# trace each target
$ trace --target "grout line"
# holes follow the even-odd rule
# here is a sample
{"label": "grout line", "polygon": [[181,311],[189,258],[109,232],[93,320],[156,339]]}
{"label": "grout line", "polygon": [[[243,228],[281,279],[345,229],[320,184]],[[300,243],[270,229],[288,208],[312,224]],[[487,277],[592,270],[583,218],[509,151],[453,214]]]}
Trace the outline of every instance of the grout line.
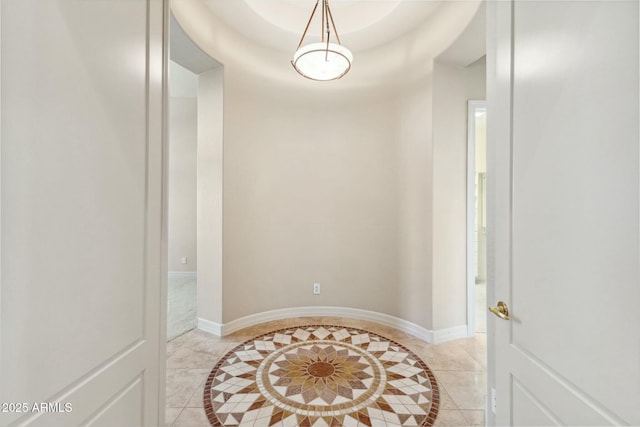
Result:
{"label": "grout line", "polygon": [[[175,418],[170,424],[167,424],[166,415],[166,409],[168,409],[169,408],[165,408],[165,418],[164,423],[168,426],[174,426],[176,422],[184,410],[184,408],[178,408],[181,410]],[[177,408],[173,408],[171,409],[175,409]]]}

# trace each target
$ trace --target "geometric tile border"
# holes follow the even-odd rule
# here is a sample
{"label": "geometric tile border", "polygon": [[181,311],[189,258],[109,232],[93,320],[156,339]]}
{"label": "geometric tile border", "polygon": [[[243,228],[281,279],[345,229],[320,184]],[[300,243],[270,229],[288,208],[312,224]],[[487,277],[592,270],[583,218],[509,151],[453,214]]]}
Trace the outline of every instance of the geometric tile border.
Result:
{"label": "geometric tile border", "polygon": [[435,377],[424,362],[404,346],[372,332],[343,326],[310,325],[282,329],[270,332],[249,340],[231,350],[215,365],[206,382],[204,393],[204,408],[211,426],[293,427],[432,426],[436,418],[439,405],[439,393]]}

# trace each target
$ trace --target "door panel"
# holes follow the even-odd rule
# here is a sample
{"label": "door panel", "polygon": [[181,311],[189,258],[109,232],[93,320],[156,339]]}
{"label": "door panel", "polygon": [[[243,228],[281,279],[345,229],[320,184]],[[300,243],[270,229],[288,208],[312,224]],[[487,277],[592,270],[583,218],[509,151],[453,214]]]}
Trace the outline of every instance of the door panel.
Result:
{"label": "door panel", "polygon": [[514,380],[512,385],[513,395],[513,425],[522,426],[544,426],[563,425],[556,419],[552,418],[548,410],[521,382]]}
{"label": "door panel", "polygon": [[[492,319],[496,334],[496,385],[498,389],[498,423],[533,425],[541,423],[575,425],[640,424],[640,340],[639,207],[638,92],[638,3],[622,1],[550,2],[519,1],[494,5],[492,11],[499,21],[494,25],[496,64],[510,62],[508,72],[498,76],[496,99],[506,121],[493,123],[498,149],[511,153],[509,162],[493,164],[498,176],[509,177],[509,189],[497,195],[498,217],[508,216],[509,221],[495,224],[499,236],[508,236],[498,246],[495,270],[508,269],[510,275],[496,278],[495,296],[508,302],[512,316],[510,323]],[[496,30],[507,27],[511,29],[500,37]],[[500,126],[510,128],[510,132],[499,131]]]}
{"label": "door panel", "polygon": [[86,423],[87,427],[107,427],[131,425],[142,425],[143,419],[140,409],[143,404],[144,394],[143,381],[140,376],[134,380],[126,389],[117,394],[112,400],[107,403],[106,407],[93,418]]}
{"label": "door panel", "polygon": [[[162,1],[3,0],[1,8],[2,54],[1,225],[2,258],[1,271],[1,402],[27,403],[27,413],[0,413],[0,425],[96,425],[118,419],[125,425],[158,425],[161,330],[160,326],[161,212],[162,95],[164,6]],[[36,412],[34,405],[55,404]]]}

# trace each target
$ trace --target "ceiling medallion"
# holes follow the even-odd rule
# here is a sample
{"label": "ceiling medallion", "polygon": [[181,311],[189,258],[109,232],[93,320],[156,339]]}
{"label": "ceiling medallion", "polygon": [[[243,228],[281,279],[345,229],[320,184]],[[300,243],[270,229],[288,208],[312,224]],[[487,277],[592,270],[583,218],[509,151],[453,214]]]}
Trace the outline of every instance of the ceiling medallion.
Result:
{"label": "ceiling medallion", "polygon": [[[317,0],[299,43],[298,47],[293,56],[292,64],[298,73],[307,78],[320,81],[326,81],[339,79],[347,73],[351,67],[353,56],[350,50],[341,45],[330,8],[327,0]],[[320,3],[322,1],[321,24],[321,42],[307,44],[303,46],[303,43],[311,23]],[[331,42],[331,27],[335,36],[336,42]]]}

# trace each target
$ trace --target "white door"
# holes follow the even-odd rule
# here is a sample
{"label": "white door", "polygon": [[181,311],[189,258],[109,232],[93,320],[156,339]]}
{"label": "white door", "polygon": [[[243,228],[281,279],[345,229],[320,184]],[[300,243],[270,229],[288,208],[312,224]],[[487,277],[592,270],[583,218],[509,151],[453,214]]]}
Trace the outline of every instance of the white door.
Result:
{"label": "white door", "polygon": [[488,75],[493,76],[489,82],[489,167],[491,282],[496,284],[488,302],[505,301],[511,313],[509,322],[490,315],[491,356],[496,362],[488,380],[496,387],[496,425],[640,425],[640,392],[639,109],[639,18],[638,1],[601,1],[534,1],[490,2],[488,10]]}
{"label": "white door", "polygon": [[1,195],[0,426],[159,426],[161,375],[164,363],[161,322],[161,267],[162,193],[164,2],[160,0],[1,0]]}

